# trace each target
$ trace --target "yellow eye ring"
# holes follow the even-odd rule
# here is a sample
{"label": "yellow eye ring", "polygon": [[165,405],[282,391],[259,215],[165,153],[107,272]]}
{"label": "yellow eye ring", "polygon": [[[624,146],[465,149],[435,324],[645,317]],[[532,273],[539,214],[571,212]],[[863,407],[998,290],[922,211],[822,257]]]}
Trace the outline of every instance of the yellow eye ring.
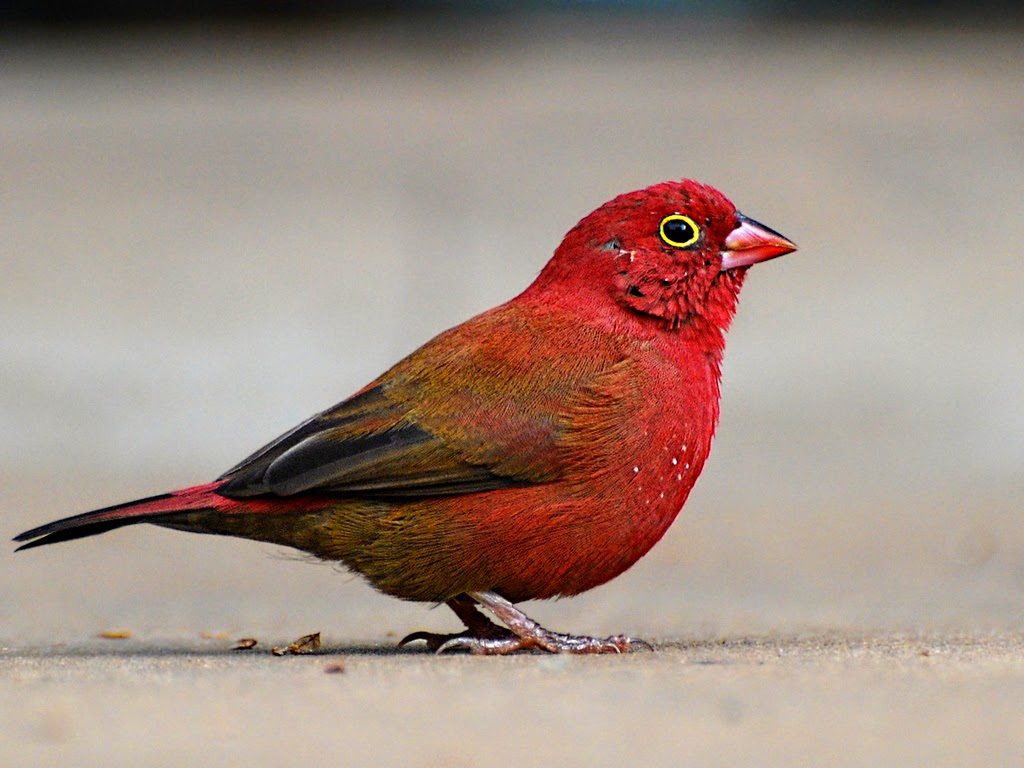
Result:
{"label": "yellow eye ring", "polygon": [[699,227],[690,217],[679,214],[673,214],[664,218],[660,223],[659,232],[660,237],[666,244],[678,248],[686,248],[697,242],[702,234]]}

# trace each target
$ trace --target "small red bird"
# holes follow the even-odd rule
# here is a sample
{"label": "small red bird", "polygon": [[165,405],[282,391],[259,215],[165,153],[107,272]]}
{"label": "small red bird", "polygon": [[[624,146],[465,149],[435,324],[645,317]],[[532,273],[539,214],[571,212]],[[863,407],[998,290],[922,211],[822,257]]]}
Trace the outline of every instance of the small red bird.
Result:
{"label": "small red bird", "polygon": [[[404,599],[448,604],[468,628],[455,636],[416,632],[401,641],[425,640],[430,649],[500,654],[531,648],[582,653],[621,652],[643,643],[628,637],[590,638],[547,631],[516,608],[515,602],[577,594],[609,581],[629,568],[661,538],[682,507],[709,453],[719,411],[719,382],[724,340],[748,266],[796,250],[782,235],[742,215],[720,191],[685,179],[621,195],[586,217],[570,231],[538,277],[521,295],[434,338],[350,398],[295,427],[210,483],[58,520],[20,534],[23,549],[82,537],[141,522],[187,531],[235,536],[290,546],[346,565],[382,592]],[[504,626],[492,623],[476,606],[486,607]]]}

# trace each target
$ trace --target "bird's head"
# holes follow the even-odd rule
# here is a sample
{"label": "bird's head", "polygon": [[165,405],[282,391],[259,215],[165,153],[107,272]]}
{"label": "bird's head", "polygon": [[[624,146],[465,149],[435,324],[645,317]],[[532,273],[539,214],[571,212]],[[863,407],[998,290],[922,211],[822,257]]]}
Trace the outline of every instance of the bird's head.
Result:
{"label": "bird's head", "polygon": [[716,189],[691,180],[663,183],[619,196],[587,216],[569,232],[534,286],[549,290],[559,284],[563,293],[599,311],[619,306],[661,321],[673,329],[696,323],[724,331],[731,320],[745,273],[749,266],[793,251],[797,246],[778,233],[738,212],[732,202]]}

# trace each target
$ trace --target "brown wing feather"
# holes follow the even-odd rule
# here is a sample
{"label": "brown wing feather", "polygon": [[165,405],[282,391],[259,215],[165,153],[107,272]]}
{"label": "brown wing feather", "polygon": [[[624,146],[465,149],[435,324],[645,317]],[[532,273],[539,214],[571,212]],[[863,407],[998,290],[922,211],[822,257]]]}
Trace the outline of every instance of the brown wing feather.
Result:
{"label": "brown wing feather", "polygon": [[[524,317],[507,305],[442,334],[392,368],[367,389],[291,430],[225,473],[219,492],[231,497],[314,492],[376,496],[424,496],[458,494],[548,482],[559,477],[564,469],[557,438],[566,427],[558,418],[568,400],[613,368],[621,356],[611,349],[561,349],[544,340],[548,329],[535,315]],[[531,338],[531,355],[527,361],[522,354],[524,334]]]}

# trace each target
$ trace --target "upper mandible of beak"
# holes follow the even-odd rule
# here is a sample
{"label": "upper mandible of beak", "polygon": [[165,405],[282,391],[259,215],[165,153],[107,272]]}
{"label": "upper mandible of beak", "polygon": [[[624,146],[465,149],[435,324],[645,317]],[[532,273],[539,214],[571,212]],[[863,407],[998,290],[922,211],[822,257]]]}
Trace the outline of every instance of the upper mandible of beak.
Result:
{"label": "upper mandible of beak", "polygon": [[726,237],[721,255],[721,271],[752,265],[795,251],[797,246],[779,233],[760,223],[737,212],[738,226]]}

